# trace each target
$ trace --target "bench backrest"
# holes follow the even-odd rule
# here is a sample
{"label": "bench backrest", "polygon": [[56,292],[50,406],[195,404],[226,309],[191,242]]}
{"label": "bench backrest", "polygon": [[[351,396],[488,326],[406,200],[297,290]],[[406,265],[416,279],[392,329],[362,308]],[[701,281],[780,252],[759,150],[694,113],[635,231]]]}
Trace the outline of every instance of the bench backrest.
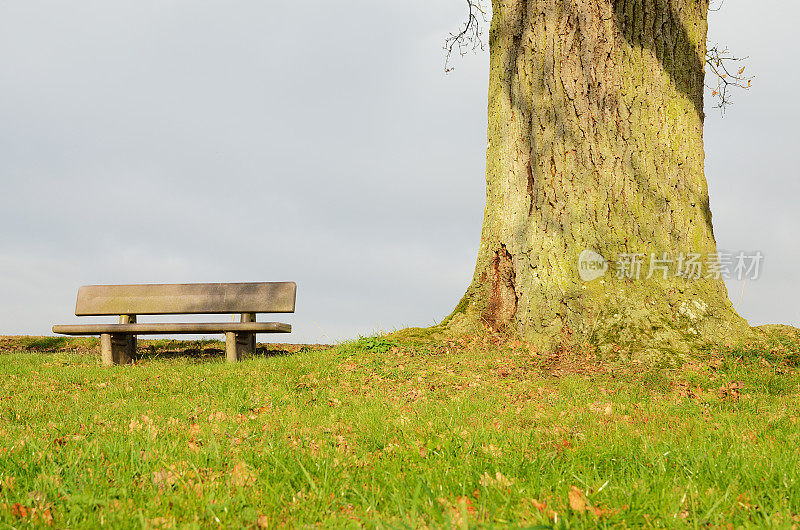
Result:
{"label": "bench backrest", "polygon": [[75,316],[127,315],[260,313],[291,313],[295,310],[296,287],[295,282],[271,282],[267,283],[226,283],[126,285],[84,286],[79,289],[77,298]]}

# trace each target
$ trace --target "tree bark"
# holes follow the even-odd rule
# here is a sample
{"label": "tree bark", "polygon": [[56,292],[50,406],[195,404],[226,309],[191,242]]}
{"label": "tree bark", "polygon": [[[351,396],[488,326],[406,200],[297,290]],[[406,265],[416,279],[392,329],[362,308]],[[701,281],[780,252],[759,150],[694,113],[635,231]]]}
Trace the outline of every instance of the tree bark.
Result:
{"label": "tree bark", "polygon": [[[490,72],[485,216],[475,274],[465,296],[444,325],[462,331],[481,326],[520,336],[544,349],[587,342],[607,351],[622,349],[663,358],[666,353],[685,354],[703,344],[733,342],[749,336],[750,328],[732,307],[722,278],[688,279],[671,274],[645,279],[650,254],[713,256],[716,251],[704,167],[703,132],[703,97],[708,1],[700,0],[494,0],[490,39]],[[583,282],[578,271],[578,257],[588,248],[611,261],[611,270],[602,278]],[[646,258],[641,279],[616,278],[614,257],[641,252]]]}

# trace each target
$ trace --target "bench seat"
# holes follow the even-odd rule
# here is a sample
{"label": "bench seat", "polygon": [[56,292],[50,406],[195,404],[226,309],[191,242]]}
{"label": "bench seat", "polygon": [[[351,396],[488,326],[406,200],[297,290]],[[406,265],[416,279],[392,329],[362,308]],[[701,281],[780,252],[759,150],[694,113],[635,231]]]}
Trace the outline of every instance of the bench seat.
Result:
{"label": "bench seat", "polygon": [[213,323],[147,323],[125,324],[94,324],[72,325],[57,325],[52,328],[54,333],[69,335],[81,335],[88,336],[104,334],[137,335],[221,333],[290,333],[292,328],[289,324],[274,322],[217,322]]}
{"label": "bench seat", "polygon": [[[293,313],[295,309],[296,287],[295,282],[262,282],[257,283],[150,284],[128,285],[102,285],[84,286],[79,289],[75,311],[75,316],[119,316],[119,323],[57,325],[52,328],[54,333],[69,335],[100,335],[101,358],[104,365],[124,364],[130,362],[136,352],[137,335],[196,334],[225,333],[227,361],[236,361],[243,355],[255,352],[257,333],[291,333],[292,325],[276,322],[256,322],[257,313]],[[143,323],[137,321],[140,315],[181,315],[185,314],[239,314],[239,322],[187,323]]]}

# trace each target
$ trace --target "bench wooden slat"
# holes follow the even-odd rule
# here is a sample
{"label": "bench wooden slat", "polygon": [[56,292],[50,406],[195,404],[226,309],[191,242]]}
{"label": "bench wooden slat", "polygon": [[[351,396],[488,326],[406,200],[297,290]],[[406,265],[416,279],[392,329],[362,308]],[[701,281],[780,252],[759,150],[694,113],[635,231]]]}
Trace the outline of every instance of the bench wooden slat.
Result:
{"label": "bench wooden slat", "polygon": [[190,284],[98,285],[80,287],[78,294],[75,312],[76,316],[139,315],[194,314],[262,313],[290,313],[295,311],[296,286],[295,282],[262,282],[264,283]]}
{"label": "bench wooden slat", "polygon": [[291,333],[291,325],[277,322],[220,322],[218,323],[148,323],[126,324],[97,324],[75,325],[59,325],[53,326],[53,332],[68,335],[91,335],[108,334],[131,335],[182,334],[223,333],[227,332],[244,333]]}

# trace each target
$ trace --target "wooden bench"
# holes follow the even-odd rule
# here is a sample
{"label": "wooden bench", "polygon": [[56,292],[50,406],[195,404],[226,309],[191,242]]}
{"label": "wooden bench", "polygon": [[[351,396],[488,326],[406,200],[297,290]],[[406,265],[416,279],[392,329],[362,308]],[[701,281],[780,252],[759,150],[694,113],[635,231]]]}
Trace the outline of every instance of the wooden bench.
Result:
{"label": "wooden bench", "polygon": [[[119,324],[54,325],[52,329],[54,333],[69,335],[101,335],[101,357],[104,365],[129,363],[136,350],[136,335],[225,333],[226,342],[226,357],[228,361],[237,361],[242,355],[255,351],[256,333],[290,333],[292,327],[286,323],[256,321],[256,313],[294,313],[297,285],[293,282],[273,282],[269,283],[221,283],[83,286],[78,291],[75,316],[106,316],[119,315]],[[138,315],[176,315],[180,314],[241,314],[240,322],[190,323],[138,323]]]}

